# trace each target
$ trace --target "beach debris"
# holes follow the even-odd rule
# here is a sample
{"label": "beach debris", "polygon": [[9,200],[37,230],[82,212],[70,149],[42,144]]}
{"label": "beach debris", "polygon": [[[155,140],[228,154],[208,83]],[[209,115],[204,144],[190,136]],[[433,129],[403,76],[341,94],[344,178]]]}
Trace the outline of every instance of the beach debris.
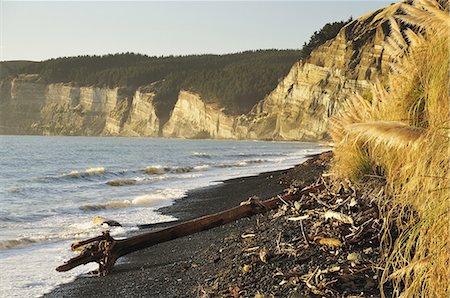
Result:
{"label": "beach debris", "polygon": [[364,254],[367,254],[368,255],[373,253],[373,248],[371,247],[367,247],[369,248],[363,249]]}
{"label": "beach debris", "polygon": [[326,274],[340,271],[341,269],[341,267],[339,266],[335,266],[322,270],[320,270],[320,274]]}
{"label": "beach debris", "polygon": [[240,205],[241,206],[245,205],[249,205],[257,203],[261,201],[261,199],[257,196],[252,196],[250,197],[246,200],[241,202]]}
{"label": "beach debris", "polygon": [[350,207],[354,207],[358,205],[358,204],[355,198],[353,197],[352,197],[348,205]]}
{"label": "beach debris", "polygon": [[347,260],[355,263],[360,263],[358,262],[362,261],[362,257],[360,253],[354,252],[347,254]]}
{"label": "beach debris", "polygon": [[336,212],[337,211],[327,210],[323,215],[326,220],[331,219],[335,219],[346,224],[350,224],[353,225],[354,223],[353,219],[349,216],[342,213]]}
{"label": "beach debris", "polygon": [[248,238],[252,238],[256,236],[256,234],[252,233],[248,233],[250,234],[243,234],[240,236],[244,239]]}
{"label": "beach debris", "polygon": [[245,264],[242,268],[242,272],[246,273],[250,271],[252,269],[252,265],[250,264]]}
{"label": "beach debris", "polygon": [[305,231],[304,229],[302,220],[300,220],[300,222],[301,232],[304,240],[307,246],[309,246],[309,242],[306,236]]}
{"label": "beach debris", "polygon": [[292,221],[298,221],[305,220],[309,218],[309,215],[302,215],[304,216],[291,217],[287,218],[287,220]]}
{"label": "beach debris", "polygon": [[259,248],[259,246],[257,246],[253,247],[244,249],[245,252],[253,252],[258,250]]}
{"label": "beach debris", "polygon": [[235,298],[239,297],[239,291],[240,291],[239,287],[234,287],[232,290],[233,297]]}
{"label": "beach debris", "polygon": [[284,190],[286,192],[284,193],[290,194],[288,195],[295,194],[298,190],[298,188],[293,185],[290,185],[289,188],[288,188]]}
{"label": "beach debris", "polygon": [[92,262],[96,262],[100,265],[96,272],[100,277],[110,273],[117,259],[125,255],[157,244],[175,239],[226,224],[242,218],[248,217],[278,208],[283,204],[283,208],[288,209],[286,203],[300,199],[302,194],[306,194],[318,192],[324,189],[323,184],[317,184],[303,190],[296,195],[285,195],[281,200],[277,197],[263,201],[256,198],[252,198],[239,206],[214,214],[205,216],[181,223],[158,231],[146,233],[119,240],[114,239],[110,236],[109,231],[105,231],[102,235],[72,244],[72,250],[81,251],[79,255],[71,259],[64,264],[56,268],[57,271],[62,272],[70,270],[80,265]]}
{"label": "beach debris", "polygon": [[321,245],[327,246],[333,248],[338,248],[342,246],[343,245],[341,241],[339,239],[333,238],[329,238],[317,237],[313,240],[316,242]]}
{"label": "beach debris", "polygon": [[269,252],[269,250],[265,247],[263,247],[259,252],[259,256],[260,260],[264,263],[267,263],[267,259]]}
{"label": "beach debris", "polygon": [[295,201],[294,204],[294,206],[295,210],[299,211],[302,207],[301,203],[299,201]]}
{"label": "beach debris", "polygon": [[[240,262],[239,273],[244,264],[252,264],[251,274],[242,275],[242,279],[238,279],[238,284],[245,296],[255,295],[254,286],[261,290],[260,283],[256,279],[260,278],[265,275],[271,276],[272,280],[271,285],[264,288],[265,293],[269,288],[270,293],[277,297],[296,297],[291,293],[299,293],[299,297],[310,297],[316,295],[327,297],[346,297],[353,294],[362,293],[377,293],[376,281],[377,275],[376,261],[379,255],[378,242],[372,240],[379,236],[379,226],[375,225],[377,213],[371,209],[377,205],[369,202],[374,198],[368,194],[364,194],[365,198],[356,197],[358,205],[350,210],[348,205],[353,194],[349,186],[348,191],[336,196],[332,188],[315,195],[321,197],[336,213],[345,214],[353,219],[353,225],[347,224],[335,224],[344,222],[333,217],[325,220],[323,207],[314,196],[305,196],[302,200],[300,209],[295,211],[295,206],[289,209],[281,219],[274,220],[271,215],[267,216],[265,222],[261,216],[258,232],[252,243],[262,247],[259,251],[259,256],[250,255],[241,254],[231,257]],[[345,237],[349,235],[354,235],[353,230],[360,236],[357,246],[347,245],[353,237]],[[265,252],[263,249],[273,252],[269,262],[267,257],[264,262]],[[288,219],[308,215],[308,219],[290,220]],[[277,231],[269,232],[271,228],[280,226]],[[320,246],[332,249],[324,251]],[[268,237],[272,239],[271,243],[267,243]],[[219,285],[219,291],[215,294],[221,297]],[[308,245],[307,241],[318,245]],[[258,266],[254,264],[268,264],[263,266]],[[273,210],[272,214],[276,213],[280,210]]]}
{"label": "beach debris", "polygon": [[[227,251],[220,256],[227,262],[216,263],[227,273],[219,277],[219,288],[211,293],[211,297],[221,297],[230,296],[227,287],[231,284],[240,287],[239,297],[253,297],[259,291],[271,297],[380,297],[377,285],[379,279],[380,241],[382,223],[378,210],[379,190],[385,186],[378,179],[373,186],[366,182],[363,188],[357,188],[348,181],[343,184],[331,182],[333,178],[321,177],[310,185],[326,184],[323,189],[313,195],[305,194],[295,194],[299,197],[294,201],[287,201],[291,206],[287,209],[279,207],[266,215],[258,215],[254,224],[246,233],[256,233],[255,237],[247,238],[235,237],[233,241],[227,241]],[[250,244],[254,247],[259,246],[260,250],[250,253],[242,253]],[[243,274],[242,267],[250,263],[252,267],[248,274]],[[210,274],[214,274],[214,270],[210,270]],[[218,248],[224,246],[220,243]],[[215,254],[214,250],[209,254]],[[288,220],[292,218],[299,220]]]}

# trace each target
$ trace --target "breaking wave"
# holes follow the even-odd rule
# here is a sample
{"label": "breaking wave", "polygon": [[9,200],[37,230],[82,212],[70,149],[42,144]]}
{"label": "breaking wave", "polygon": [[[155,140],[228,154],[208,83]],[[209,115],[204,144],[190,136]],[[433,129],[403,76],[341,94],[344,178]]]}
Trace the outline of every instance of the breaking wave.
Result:
{"label": "breaking wave", "polygon": [[221,168],[242,167],[245,167],[251,165],[249,164],[254,164],[263,163],[267,161],[265,160],[258,159],[256,160],[250,160],[234,163],[225,163],[217,165],[216,167]]}
{"label": "breaking wave", "polygon": [[209,165],[201,165],[199,166],[195,166],[194,169],[196,171],[205,171],[209,169]]}
{"label": "breaking wave", "polygon": [[133,207],[155,207],[172,202],[172,201],[181,197],[186,193],[180,190],[174,189],[166,189],[164,190],[159,190],[154,193],[145,195],[141,195],[134,198],[130,200],[116,201],[99,204],[85,205],[78,208],[84,211],[95,211],[109,209],[113,209]]}
{"label": "breaking wave", "polygon": [[20,239],[6,240],[0,241],[0,249],[8,249],[20,247],[29,245],[37,242],[38,241],[27,238],[22,238]]}
{"label": "breaking wave", "polygon": [[162,176],[146,177],[125,178],[123,178],[110,180],[106,182],[107,185],[114,186],[127,186],[141,184],[146,184],[167,179],[167,175],[160,175]]}
{"label": "breaking wave", "polygon": [[276,153],[273,152],[269,153],[246,153],[230,154],[225,156],[236,157],[262,157],[279,156],[286,156],[286,154],[284,153]]}
{"label": "breaking wave", "polygon": [[205,171],[209,169],[209,165],[201,165],[197,166],[181,167],[170,168],[172,167],[151,166],[148,167],[144,169],[144,173],[151,175],[159,175],[167,173],[188,173],[196,171]]}
{"label": "breaking wave", "polygon": [[209,158],[212,156],[208,154],[203,152],[194,152],[190,155],[193,156],[198,157]]}
{"label": "breaking wave", "polygon": [[147,174],[151,174],[155,175],[167,173],[169,170],[170,172],[170,168],[158,166],[149,166],[144,169],[144,172]]}
{"label": "breaking wave", "polygon": [[14,193],[18,193],[20,192],[20,188],[18,187],[10,187],[6,189],[7,192]]}
{"label": "breaking wave", "polygon": [[135,179],[118,179],[114,180],[110,180],[105,183],[111,186],[120,186],[133,185],[137,184],[137,180]]}
{"label": "breaking wave", "polygon": [[82,172],[76,170],[62,175],[64,177],[73,177],[77,178],[91,176],[99,175],[103,175],[105,172],[105,168],[103,167],[96,167],[92,168],[89,168],[84,171],[80,171]]}

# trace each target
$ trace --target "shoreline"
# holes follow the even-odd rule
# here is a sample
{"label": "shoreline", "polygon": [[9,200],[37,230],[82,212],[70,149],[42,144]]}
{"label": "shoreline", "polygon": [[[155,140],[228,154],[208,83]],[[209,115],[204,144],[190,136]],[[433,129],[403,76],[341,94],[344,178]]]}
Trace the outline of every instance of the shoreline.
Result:
{"label": "shoreline", "polygon": [[[59,285],[43,297],[98,297],[111,296],[132,297],[141,296],[164,297],[193,297],[198,296],[190,290],[200,281],[198,276],[185,276],[183,272],[192,257],[209,245],[231,233],[247,228],[254,223],[255,217],[238,220],[230,224],[192,235],[156,245],[147,249],[131,254],[120,259],[115,266],[113,273],[105,277],[97,278],[88,277],[84,275],[78,276],[70,283]],[[313,166],[306,170],[305,164],[313,164],[319,155],[314,156],[306,156],[307,160],[300,164],[289,169],[266,172],[251,176],[229,179],[220,184],[192,190],[183,198],[177,200],[170,206],[159,209],[160,213],[177,217],[178,221],[166,223],[142,225],[138,233],[142,233],[162,228],[197,217],[218,212],[238,205],[252,196],[256,196],[262,199],[267,199],[280,193],[292,183],[292,176],[297,175],[296,179],[302,180],[298,184],[306,184],[313,181],[322,170]]]}

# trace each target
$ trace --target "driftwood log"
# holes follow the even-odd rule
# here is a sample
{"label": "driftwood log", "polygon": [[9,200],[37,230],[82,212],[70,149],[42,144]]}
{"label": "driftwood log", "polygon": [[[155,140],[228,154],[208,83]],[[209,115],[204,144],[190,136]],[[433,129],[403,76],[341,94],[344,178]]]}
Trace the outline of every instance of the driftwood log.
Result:
{"label": "driftwood log", "polygon": [[79,255],[71,259],[64,264],[55,269],[60,272],[68,271],[78,266],[92,262],[96,262],[100,265],[96,274],[103,276],[110,273],[117,259],[125,255],[157,244],[175,239],[226,224],[242,218],[248,217],[277,208],[283,203],[300,199],[302,195],[317,192],[325,188],[323,183],[315,186],[304,189],[294,194],[288,194],[263,201],[256,199],[251,199],[244,202],[239,206],[214,214],[205,216],[178,224],[158,231],[145,233],[121,240],[116,240],[110,236],[108,231],[99,236],[86,240],[73,243],[71,247],[72,251],[81,251]]}

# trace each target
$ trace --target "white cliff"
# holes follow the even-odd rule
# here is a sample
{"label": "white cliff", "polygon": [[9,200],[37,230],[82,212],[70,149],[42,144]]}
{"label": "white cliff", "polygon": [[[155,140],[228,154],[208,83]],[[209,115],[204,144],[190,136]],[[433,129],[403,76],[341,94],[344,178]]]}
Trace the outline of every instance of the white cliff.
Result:
{"label": "white cliff", "polygon": [[216,104],[208,104],[201,100],[200,95],[187,91],[180,91],[177,101],[168,121],[163,128],[162,135],[165,137],[192,138],[208,138],[229,139],[234,138],[233,129],[234,117],[226,115],[220,107]]}
{"label": "white cliff", "polygon": [[46,84],[40,81],[36,75],[22,75],[10,81],[3,81],[0,86],[0,132],[12,134],[77,135],[135,135],[158,136],[159,124],[152,101],[153,93],[144,92],[139,89],[135,91],[125,88],[80,87],[75,85],[59,83],[55,84]]}

